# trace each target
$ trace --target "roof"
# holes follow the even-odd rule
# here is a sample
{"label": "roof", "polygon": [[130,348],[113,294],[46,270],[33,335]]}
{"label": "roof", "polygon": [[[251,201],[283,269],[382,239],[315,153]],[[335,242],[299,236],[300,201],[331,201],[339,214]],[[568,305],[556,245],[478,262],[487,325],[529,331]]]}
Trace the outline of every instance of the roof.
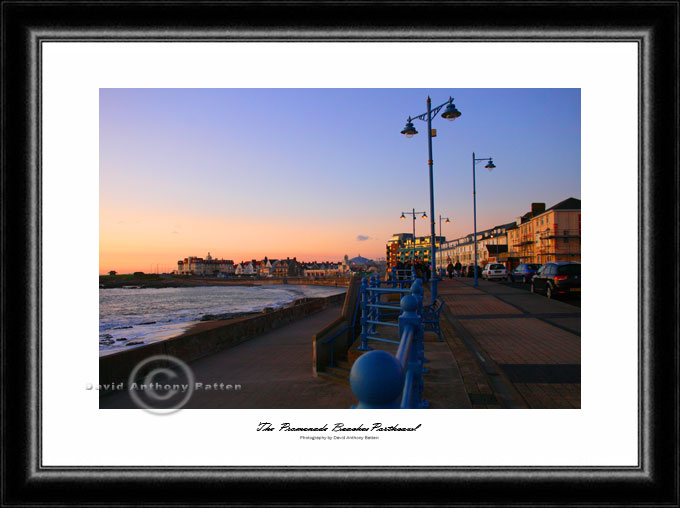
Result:
{"label": "roof", "polygon": [[547,209],[550,210],[581,210],[581,200],[574,198],[569,198]]}
{"label": "roof", "polygon": [[497,226],[494,228],[492,229],[497,229],[501,228],[507,230],[509,230],[517,228],[517,226],[516,221],[514,221],[512,222]]}

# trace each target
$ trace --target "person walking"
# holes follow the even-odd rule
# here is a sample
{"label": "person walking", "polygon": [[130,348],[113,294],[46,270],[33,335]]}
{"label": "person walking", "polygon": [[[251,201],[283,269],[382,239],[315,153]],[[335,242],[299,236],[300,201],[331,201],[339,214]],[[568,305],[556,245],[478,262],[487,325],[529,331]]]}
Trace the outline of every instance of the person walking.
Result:
{"label": "person walking", "polygon": [[451,261],[448,265],[447,268],[447,270],[449,278],[450,279],[452,279],[453,278],[454,266]]}
{"label": "person walking", "polygon": [[461,276],[461,270],[462,266],[458,259],[454,267],[456,274],[457,278]]}

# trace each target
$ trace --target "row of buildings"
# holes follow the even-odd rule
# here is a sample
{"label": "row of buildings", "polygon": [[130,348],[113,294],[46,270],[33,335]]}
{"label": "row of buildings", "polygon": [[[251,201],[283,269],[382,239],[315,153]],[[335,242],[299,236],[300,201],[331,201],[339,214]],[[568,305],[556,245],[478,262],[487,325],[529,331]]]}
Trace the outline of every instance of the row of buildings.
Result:
{"label": "row of buildings", "polygon": [[[569,198],[547,209],[544,203],[532,203],[529,211],[510,222],[477,232],[477,258],[480,267],[490,262],[501,262],[509,268],[513,268],[522,263],[536,263],[540,264],[551,261],[580,261],[581,243],[581,200],[574,198]],[[388,266],[396,266],[397,262],[410,263],[413,258],[430,264],[431,242],[430,237],[419,237],[414,239],[412,234],[395,234],[387,243],[386,248]],[[436,261],[437,268],[445,268],[449,262],[465,265],[474,264],[475,257],[474,246],[475,234],[471,233],[463,237],[448,242],[444,237],[435,237]]]}
{"label": "row of buildings", "polygon": [[297,277],[301,276],[313,278],[341,276],[347,274],[350,269],[346,262],[339,263],[329,262],[298,262],[296,258],[276,259],[268,259],[244,261],[235,264],[233,260],[215,259],[208,253],[205,258],[195,257],[188,257],[178,261],[178,267],[175,273],[179,275],[207,276],[216,277],[241,276],[251,276],[264,278],[277,277]]}

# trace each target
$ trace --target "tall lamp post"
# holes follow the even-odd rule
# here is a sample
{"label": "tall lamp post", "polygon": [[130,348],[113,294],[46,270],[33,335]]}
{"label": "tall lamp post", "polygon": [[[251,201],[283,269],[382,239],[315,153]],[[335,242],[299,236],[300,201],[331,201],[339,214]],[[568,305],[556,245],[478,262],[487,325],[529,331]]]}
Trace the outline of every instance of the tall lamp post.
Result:
{"label": "tall lamp post", "polygon": [[431,280],[431,302],[433,305],[437,297],[437,283],[435,253],[435,224],[434,201],[433,168],[432,143],[433,132],[431,126],[433,117],[437,115],[442,108],[446,106],[445,110],[441,116],[451,122],[462,115],[454,106],[452,97],[446,102],[434,108],[431,107],[431,100],[428,95],[427,102],[427,112],[413,117],[409,116],[406,124],[401,133],[409,138],[418,133],[412,122],[413,119],[417,119],[427,122],[428,142],[428,153],[430,204],[430,212],[431,222],[430,226],[431,240],[431,271],[432,275]]}
{"label": "tall lamp post", "polygon": [[[443,217],[439,214],[439,235],[441,239],[442,237],[442,220],[445,219],[445,223],[448,224],[450,223],[450,219],[447,217]],[[440,247],[440,263],[443,268],[443,263],[442,252],[441,254],[442,249]]]}
{"label": "tall lamp post", "polygon": [[413,244],[412,264],[415,265],[415,238],[416,240],[415,232],[416,214],[422,214],[422,218],[425,219],[427,218],[426,212],[416,212],[413,207],[412,212],[402,212],[400,219],[404,220],[406,218],[405,215],[406,214],[412,215],[413,223]]}
{"label": "tall lamp post", "polygon": [[475,154],[473,151],[472,155],[473,183],[473,204],[474,226],[474,266],[473,270],[474,276],[474,287],[478,286],[478,270],[477,266],[478,261],[477,256],[477,240],[476,217],[476,184],[475,173],[476,163],[482,161],[488,161],[488,162],[485,168],[491,171],[496,167],[493,163],[492,158],[475,158]]}

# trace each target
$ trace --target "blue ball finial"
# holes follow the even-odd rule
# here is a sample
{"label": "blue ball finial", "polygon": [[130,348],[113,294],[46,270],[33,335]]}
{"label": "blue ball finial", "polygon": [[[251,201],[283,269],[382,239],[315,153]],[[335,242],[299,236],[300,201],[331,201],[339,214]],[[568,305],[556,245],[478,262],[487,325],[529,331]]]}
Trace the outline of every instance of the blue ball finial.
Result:
{"label": "blue ball finial", "polygon": [[387,352],[378,350],[366,353],[356,360],[350,374],[350,384],[353,392],[359,400],[358,408],[398,408],[404,382],[404,373],[397,359]]}
{"label": "blue ball finial", "polygon": [[406,295],[401,299],[400,306],[403,312],[415,312],[418,307],[418,301],[414,296],[410,295]]}

